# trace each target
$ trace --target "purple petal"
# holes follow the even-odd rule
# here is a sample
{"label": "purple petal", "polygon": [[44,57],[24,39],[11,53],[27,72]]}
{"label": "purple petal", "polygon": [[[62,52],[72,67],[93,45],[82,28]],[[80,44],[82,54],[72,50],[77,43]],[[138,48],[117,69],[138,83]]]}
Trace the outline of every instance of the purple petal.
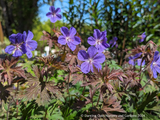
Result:
{"label": "purple petal", "polygon": [[80,44],[81,41],[79,37],[75,36],[72,42],[72,43],[76,45]]}
{"label": "purple petal", "polygon": [[99,63],[95,62],[93,62],[93,64],[98,70],[98,71],[102,69],[102,67]]}
{"label": "purple petal", "polygon": [[103,63],[105,60],[105,55],[102,53],[98,53],[95,57],[94,55],[94,59],[93,57],[94,62],[99,63]]}
{"label": "purple petal", "polygon": [[12,53],[15,49],[16,47],[12,45],[10,45],[5,48],[5,52],[9,54],[13,54]]}
{"label": "purple petal", "polygon": [[160,64],[160,58],[159,56],[156,62]]}
{"label": "purple petal", "polygon": [[26,40],[27,37],[27,34],[25,30],[23,33],[23,34]]}
{"label": "purple petal", "polygon": [[52,13],[50,12],[49,12],[45,15],[50,18],[52,17]]}
{"label": "purple petal", "polygon": [[145,32],[141,35],[142,39],[144,39],[146,37]]}
{"label": "purple petal", "polygon": [[93,68],[93,64],[88,64],[90,65],[90,69],[93,73],[94,72]]}
{"label": "purple petal", "polygon": [[32,56],[32,52],[29,50],[28,49],[26,54],[28,58],[31,58]]}
{"label": "purple petal", "polygon": [[15,57],[22,56],[23,55],[22,51],[18,50],[15,50],[14,54],[12,55]]}
{"label": "purple petal", "polygon": [[145,40],[143,38],[139,40],[139,43],[143,42]]}
{"label": "purple petal", "polygon": [[59,36],[58,39],[58,43],[62,45],[66,45],[66,38],[63,36]]}
{"label": "purple petal", "polygon": [[116,43],[117,42],[114,42],[111,47],[113,47]]}
{"label": "purple petal", "polygon": [[141,66],[141,63],[142,59],[137,59],[137,65],[140,66]]}
{"label": "purple petal", "polygon": [[96,39],[94,37],[90,36],[87,41],[89,43],[87,44],[94,45],[96,44]]}
{"label": "purple petal", "polygon": [[36,41],[32,40],[28,40],[26,43],[26,47],[32,51],[36,49],[38,44],[37,43]]}
{"label": "purple petal", "polygon": [[90,64],[87,62],[83,62],[81,65],[81,70],[83,73],[87,73],[90,72],[91,68]]}
{"label": "purple petal", "polygon": [[135,64],[135,63],[133,59],[130,59],[129,61],[129,65],[130,64],[134,66]]}
{"label": "purple petal", "polygon": [[71,34],[68,36],[72,37],[75,36],[76,32],[77,32],[75,28],[73,27],[71,27],[69,33]]}
{"label": "purple petal", "polygon": [[116,44],[116,49],[118,46],[118,44]]}
{"label": "purple petal", "polygon": [[128,56],[129,60],[133,59],[133,57],[131,55],[129,58]]}
{"label": "purple petal", "polygon": [[24,42],[21,46],[21,49],[24,55],[27,51],[26,48],[27,50],[26,45]]}
{"label": "purple petal", "polygon": [[62,34],[65,36],[69,36],[69,31],[67,27],[61,27],[60,29]]}
{"label": "purple petal", "polygon": [[90,58],[92,58],[96,55],[97,51],[96,47],[92,46],[91,45],[88,49],[87,53],[88,53]]}
{"label": "purple petal", "polygon": [[99,53],[103,52],[103,51],[107,48],[102,45],[103,44],[98,45],[98,43],[96,46],[98,54]]}
{"label": "purple petal", "polygon": [[18,32],[16,38],[15,43],[21,43],[25,41],[25,36],[23,34],[19,33]]}
{"label": "purple petal", "polygon": [[153,61],[157,61],[159,53],[159,51],[155,51],[154,56],[154,57]]}
{"label": "purple petal", "polygon": [[62,18],[60,14],[56,14],[56,16],[57,20],[61,20],[61,18]]}
{"label": "purple petal", "polygon": [[102,44],[105,48],[103,49],[109,48],[111,46],[109,44],[104,41],[103,40]]}
{"label": "purple petal", "polygon": [[132,59],[135,59],[141,56],[142,53],[138,53],[132,57],[134,58]]}
{"label": "purple petal", "polygon": [[101,32],[99,39],[106,42],[107,41],[106,34],[103,32]]}
{"label": "purple petal", "polygon": [[155,69],[154,68],[152,69],[153,73],[153,77],[156,78],[157,78],[157,73]]}
{"label": "purple petal", "polygon": [[55,8],[56,7],[52,6],[48,9],[53,13],[55,12]]}
{"label": "purple petal", "polygon": [[113,40],[116,41],[119,39],[117,37],[113,37]]}
{"label": "purple petal", "polygon": [[160,67],[159,66],[155,66],[155,70],[159,73],[160,73]]}
{"label": "purple petal", "polygon": [[88,59],[89,57],[89,56],[86,52],[85,50],[80,50],[78,53],[78,59],[82,61],[84,61]]}
{"label": "purple petal", "polygon": [[150,66],[151,70],[153,67],[153,60]]}
{"label": "purple petal", "polygon": [[[137,62],[138,66],[141,66],[141,63],[142,59],[137,59]],[[143,67],[145,64],[145,60],[143,60],[142,65]]]}
{"label": "purple petal", "polygon": [[76,49],[76,45],[72,44],[74,43],[68,42],[67,44],[69,48],[73,51]]}
{"label": "purple petal", "polygon": [[111,40],[110,39],[109,44],[113,44],[114,42],[115,41]]}
{"label": "purple petal", "polygon": [[54,23],[58,20],[56,16],[54,16],[50,18],[50,20],[53,24]]}
{"label": "purple petal", "polygon": [[55,11],[55,13],[57,13],[61,12],[61,9],[59,8],[58,7]]}
{"label": "purple petal", "polygon": [[17,34],[13,34],[9,36],[9,40],[10,40],[12,44],[15,44],[15,42]]}
{"label": "purple petal", "polygon": [[106,31],[102,31],[102,36],[103,34],[106,38],[107,34],[107,31],[105,30]]}
{"label": "purple petal", "polygon": [[93,37],[94,35],[95,39],[99,39],[101,37],[101,33],[100,30],[96,29],[94,31]]}
{"label": "purple petal", "polygon": [[32,32],[28,30],[28,33],[26,41],[31,40],[32,40],[34,35],[33,34]]}

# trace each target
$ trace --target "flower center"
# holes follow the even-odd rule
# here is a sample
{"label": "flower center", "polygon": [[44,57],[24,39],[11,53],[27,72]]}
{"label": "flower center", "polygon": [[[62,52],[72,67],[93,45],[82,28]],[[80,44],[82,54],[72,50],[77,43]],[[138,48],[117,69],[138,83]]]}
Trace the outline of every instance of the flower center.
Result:
{"label": "flower center", "polygon": [[66,37],[67,42],[70,42],[71,40],[71,38],[70,37]]}
{"label": "flower center", "polygon": [[156,62],[153,62],[153,66],[156,66]]}
{"label": "flower center", "polygon": [[20,51],[20,45],[18,44],[16,44],[16,50],[18,50],[19,49]]}
{"label": "flower center", "polygon": [[102,41],[98,39],[96,40],[96,44],[100,45]]}
{"label": "flower center", "polygon": [[56,15],[56,13],[52,13],[52,17],[55,17]]}
{"label": "flower center", "polygon": [[17,49],[18,50],[23,51],[21,49],[21,45],[19,44],[15,44],[15,48],[16,47],[12,52],[13,55]]}
{"label": "flower center", "polygon": [[93,59],[91,58],[89,58],[88,61],[91,65],[93,63]]}

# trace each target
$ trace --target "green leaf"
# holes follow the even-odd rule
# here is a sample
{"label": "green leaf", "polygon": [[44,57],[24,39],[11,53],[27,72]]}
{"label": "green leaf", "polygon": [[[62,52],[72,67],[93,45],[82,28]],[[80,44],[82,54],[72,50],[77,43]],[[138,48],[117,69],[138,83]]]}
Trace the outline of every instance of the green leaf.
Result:
{"label": "green leaf", "polygon": [[157,91],[155,91],[151,93],[146,93],[146,94],[143,99],[142,103],[138,106],[138,109],[137,109],[139,113],[141,113],[149,103],[154,101],[155,100],[155,96],[158,94]]}
{"label": "green leaf", "polygon": [[4,103],[4,108],[7,112],[8,108],[8,104],[6,103]]}
{"label": "green leaf", "polygon": [[73,2],[75,1],[71,0],[69,2],[69,4],[73,4]]}
{"label": "green leaf", "polygon": [[160,27],[160,24],[157,25],[153,28],[156,29],[159,27]]}
{"label": "green leaf", "polygon": [[141,24],[141,22],[138,22],[132,27],[135,28]]}
{"label": "green leaf", "polygon": [[149,34],[151,35],[147,36],[146,41],[149,41],[152,36],[154,36],[154,34]]}
{"label": "green leaf", "polygon": [[155,106],[151,108],[145,108],[145,110],[149,110],[156,111],[160,113],[160,105],[156,105],[158,106]]}

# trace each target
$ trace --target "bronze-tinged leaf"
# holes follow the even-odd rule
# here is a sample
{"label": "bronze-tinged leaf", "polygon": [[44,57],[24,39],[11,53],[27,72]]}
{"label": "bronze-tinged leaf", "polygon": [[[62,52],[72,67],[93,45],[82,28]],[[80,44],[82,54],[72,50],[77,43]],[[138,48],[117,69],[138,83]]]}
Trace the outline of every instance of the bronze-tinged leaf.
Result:
{"label": "bronze-tinged leaf", "polygon": [[71,107],[72,109],[79,110],[84,106],[86,105],[85,102],[86,101],[76,100],[72,106]]}
{"label": "bronze-tinged leaf", "polygon": [[[101,76],[103,77],[104,81],[106,84],[111,80],[120,80],[122,83],[125,77],[126,79],[127,77],[121,69],[116,70],[114,69],[110,70],[108,66],[106,65],[101,72]],[[111,87],[110,85],[108,83],[108,87],[109,85],[110,87],[107,88],[112,88]],[[108,89],[110,90],[112,89]]]}
{"label": "bronze-tinged leaf", "polygon": [[98,76],[97,76],[94,74],[86,74],[84,78],[86,81],[87,82],[85,82],[80,86],[86,86],[90,85],[95,86],[100,83],[103,83],[102,80],[99,79]]}
{"label": "bronze-tinged leaf", "polygon": [[5,87],[0,81],[0,100],[4,100],[6,102],[7,101],[7,97],[9,97],[9,94],[10,96],[8,89],[7,91],[7,87]]}
{"label": "bronze-tinged leaf", "polygon": [[38,57],[36,58],[40,60],[40,62],[43,62],[45,66],[46,64],[49,68],[50,69],[61,69],[66,70],[66,68],[63,64],[63,62],[60,62],[62,61],[58,58],[54,58],[53,56],[49,56],[45,57]]}
{"label": "bronze-tinged leaf", "polygon": [[19,57],[15,58],[13,58],[10,60],[7,56],[4,60],[0,60],[0,72],[1,70],[0,77],[1,81],[4,82],[7,80],[9,85],[12,83],[13,79],[13,77],[22,77],[26,78],[25,75],[24,71],[21,66],[17,67],[16,66],[16,65],[18,61]]}
{"label": "bronze-tinged leaf", "polygon": [[113,96],[108,97],[110,98],[104,99],[104,104],[102,108],[102,110],[104,110],[107,114],[110,113],[115,112],[126,113],[123,109],[121,105],[120,106],[120,101],[117,100],[117,96],[116,98],[113,94]]}
{"label": "bronze-tinged leaf", "polygon": [[50,50],[52,47],[54,42],[54,45],[58,47],[59,49],[60,46],[57,41],[59,36],[57,33],[56,36],[51,36],[51,34],[49,32],[45,31],[43,31],[43,35],[40,39],[40,41],[45,40],[47,40],[47,45],[48,43]]}
{"label": "bronze-tinged leaf", "polygon": [[71,77],[72,81],[72,83],[74,86],[77,82],[82,81],[83,81],[83,74],[82,74],[75,73],[71,75],[72,79]]}
{"label": "bronze-tinged leaf", "polygon": [[132,87],[137,86],[138,88],[139,84],[139,74],[133,70],[129,70],[125,72],[125,76],[126,74],[127,78],[125,78],[123,83],[124,85],[125,86],[129,86],[126,88],[134,88]]}
{"label": "bronze-tinged leaf", "polygon": [[61,98],[62,96],[59,88],[55,84],[53,81],[47,81],[48,77],[48,72],[50,71],[43,70],[45,69],[39,70],[41,69],[36,66],[35,65],[33,69],[34,71],[36,76],[35,77],[30,74],[31,73],[26,74],[27,78],[27,82],[28,88],[26,90],[26,94],[23,96],[25,97],[29,100],[36,99],[36,102],[41,105],[43,105],[49,103],[49,101],[50,101],[52,97],[56,96],[57,98]]}
{"label": "bronze-tinged leaf", "polygon": [[108,98],[104,98],[104,103],[109,106],[113,104],[117,101],[117,97],[113,95]]}
{"label": "bronze-tinged leaf", "polygon": [[[157,49],[157,45],[152,41],[149,41],[146,45],[138,46],[133,49],[131,49],[131,53],[127,54],[125,57],[125,59],[128,59],[128,57],[133,56],[139,53],[142,53],[140,57],[138,57],[143,59],[141,60],[145,60],[145,63],[150,63],[151,62],[154,55],[154,53]],[[138,59],[137,57],[135,60]]]}
{"label": "bronze-tinged leaf", "polygon": [[107,59],[111,58],[110,52],[108,50],[104,52],[105,58]]}
{"label": "bronze-tinged leaf", "polygon": [[55,28],[51,30],[54,32],[57,37],[58,37],[62,34],[61,33],[57,27],[57,29]]}

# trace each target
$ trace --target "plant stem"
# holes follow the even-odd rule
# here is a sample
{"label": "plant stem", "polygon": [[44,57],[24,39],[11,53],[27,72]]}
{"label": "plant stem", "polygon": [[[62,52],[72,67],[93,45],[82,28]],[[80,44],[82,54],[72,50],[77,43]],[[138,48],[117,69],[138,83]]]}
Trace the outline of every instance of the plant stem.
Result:
{"label": "plant stem", "polygon": [[71,77],[71,71],[69,69],[69,74],[67,86],[67,92],[69,96],[69,100],[70,102],[70,97],[69,88],[69,84]]}
{"label": "plant stem", "polygon": [[5,119],[10,120],[8,119],[9,115],[9,110],[11,102],[11,101],[10,99],[8,106],[7,114],[7,118]]}
{"label": "plant stem", "polygon": [[96,106],[97,108],[100,98],[101,90],[98,98],[98,100]]}

